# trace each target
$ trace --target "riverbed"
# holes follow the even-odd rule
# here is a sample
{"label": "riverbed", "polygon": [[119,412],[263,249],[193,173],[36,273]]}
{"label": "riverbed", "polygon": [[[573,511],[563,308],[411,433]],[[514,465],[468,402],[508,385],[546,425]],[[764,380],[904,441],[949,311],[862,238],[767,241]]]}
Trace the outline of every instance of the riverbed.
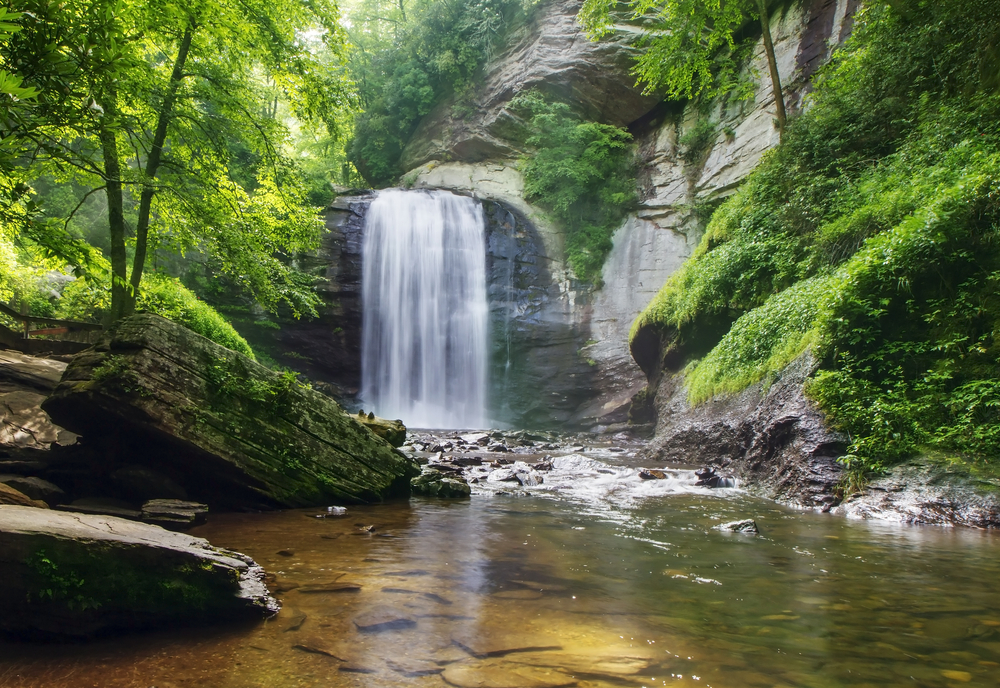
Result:
{"label": "riverbed", "polygon": [[[272,574],[270,585],[284,605],[276,618],[251,626],[165,631],[76,645],[0,644],[0,686],[183,688],[461,686],[486,688],[647,687],[997,686],[1000,680],[1000,535],[985,531],[883,524],[782,507],[735,490],[696,487],[693,471],[675,467],[663,480],[641,480],[628,455],[596,450],[560,455],[540,486],[482,485],[469,500],[413,499],[407,502],[349,508],[345,516],[327,516],[318,508],[259,514],[217,514],[191,533],[252,556]],[[719,525],[748,517],[757,521],[759,535],[720,531]]]}

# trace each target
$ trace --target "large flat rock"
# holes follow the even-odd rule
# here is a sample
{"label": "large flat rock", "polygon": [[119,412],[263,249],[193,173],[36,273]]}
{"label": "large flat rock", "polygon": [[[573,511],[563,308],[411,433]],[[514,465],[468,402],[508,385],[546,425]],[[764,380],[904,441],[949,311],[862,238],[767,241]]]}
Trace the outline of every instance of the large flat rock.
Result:
{"label": "large flat rock", "polygon": [[108,631],[213,621],[261,618],[275,613],[278,607],[264,585],[264,571],[245,555],[211,546],[208,541],[154,526],[113,517],[52,511],[20,506],[0,506],[0,610],[0,631],[20,637],[87,636]]}
{"label": "large flat rock", "polygon": [[56,387],[66,367],[64,362],[30,356],[11,350],[0,350],[0,447],[16,450],[31,450],[46,451],[55,443],[68,447],[76,442],[76,435],[54,424],[46,413],[41,410],[40,405],[50,391]]}
{"label": "large flat rock", "polygon": [[43,407],[57,423],[83,435],[88,443],[101,443],[109,461],[150,466],[184,487],[192,499],[226,508],[272,508],[372,502],[409,493],[409,479],[418,473],[411,461],[342,410],[335,401],[299,383],[293,376],[279,374],[159,316],[141,313],[122,321],[93,348],[76,356]]}

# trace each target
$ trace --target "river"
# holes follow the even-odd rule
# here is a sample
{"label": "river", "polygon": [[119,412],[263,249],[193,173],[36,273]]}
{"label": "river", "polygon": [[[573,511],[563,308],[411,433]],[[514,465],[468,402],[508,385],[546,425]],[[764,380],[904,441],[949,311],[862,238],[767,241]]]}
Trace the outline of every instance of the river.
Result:
{"label": "river", "polygon": [[[730,489],[695,488],[691,471],[675,470],[663,481],[640,480],[629,454],[590,449],[557,456],[542,486],[510,490],[495,484],[462,501],[415,499],[408,502],[350,508],[346,516],[322,518],[318,509],[255,514],[217,514],[191,533],[251,555],[271,573],[271,586],[285,606],[277,617],[258,625],[158,632],[77,645],[0,645],[0,686],[186,688],[460,686],[498,688],[670,686],[727,688],[868,686],[995,687],[1000,683],[1000,536],[991,532],[866,522],[788,508]],[[755,518],[760,535],[719,531],[720,523]]]}

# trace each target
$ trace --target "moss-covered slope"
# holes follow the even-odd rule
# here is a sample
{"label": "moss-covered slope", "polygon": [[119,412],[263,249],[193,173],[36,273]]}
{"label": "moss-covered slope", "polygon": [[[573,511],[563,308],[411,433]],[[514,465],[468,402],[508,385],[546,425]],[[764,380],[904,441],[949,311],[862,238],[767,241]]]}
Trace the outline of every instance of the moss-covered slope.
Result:
{"label": "moss-covered slope", "polygon": [[[769,154],[740,190],[715,213],[696,254],[667,284],[632,327],[632,352],[648,372],[686,367],[689,400],[696,404],[715,395],[733,393],[776,373],[810,346],[822,364],[807,386],[808,392],[851,439],[846,462],[862,470],[879,469],[926,446],[984,463],[1000,458],[1000,360],[996,338],[1000,314],[1000,101],[997,65],[1000,17],[991,2],[937,3],[909,0],[893,3],[869,2],[858,15],[855,34],[818,80],[810,108],[791,125],[782,144]],[[661,343],[653,356],[650,341]]]}
{"label": "moss-covered slope", "polygon": [[42,407],[64,427],[75,428],[90,443],[101,443],[110,462],[122,458],[147,464],[165,471],[201,500],[229,508],[291,507],[350,502],[369,502],[409,494],[409,479],[418,472],[404,456],[356,420],[346,415],[335,401],[299,383],[293,374],[278,374],[179,325],[154,315],[135,315],[121,322],[93,349],[79,354],[67,369],[59,386]]}

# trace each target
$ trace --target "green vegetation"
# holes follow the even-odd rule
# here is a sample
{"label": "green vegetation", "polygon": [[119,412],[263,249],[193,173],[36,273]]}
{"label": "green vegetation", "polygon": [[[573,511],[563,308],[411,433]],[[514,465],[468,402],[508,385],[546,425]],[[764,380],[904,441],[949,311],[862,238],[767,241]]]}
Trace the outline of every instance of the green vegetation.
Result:
{"label": "green vegetation", "polygon": [[748,36],[745,30],[750,20],[759,19],[776,107],[776,120],[781,131],[785,128],[786,116],[783,95],[770,32],[770,13],[767,0],[636,0],[622,4],[617,0],[585,0],[579,18],[586,31],[595,40],[613,31],[620,7],[624,4],[632,20],[640,23],[642,34],[638,44],[644,49],[638,54],[633,72],[646,85],[646,93],[664,93],[668,99],[716,98],[733,94],[738,99],[752,99],[755,89],[744,68],[756,41],[756,36]]}
{"label": "green vegetation", "polygon": [[314,148],[338,132],[352,106],[352,88],[345,71],[345,41],[336,4],[326,2],[202,0],[194,4],[124,0],[24,0],[19,15],[6,14],[0,28],[0,89],[6,89],[0,133],[4,145],[0,153],[0,262],[4,267],[0,296],[12,295],[39,266],[75,274],[111,293],[105,312],[109,322],[133,311],[141,303],[148,260],[156,255],[194,251],[207,257],[212,268],[271,311],[284,303],[295,315],[312,312],[316,297],[310,282],[299,278],[288,257],[316,245],[322,226],[314,206],[316,163],[310,161],[310,147],[292,134],[306,129],[315,139]]}
{"label": "green vegetation", "polygon": [[790,123],[782,144],[768,155],[739,191],[715,212],[695,256],[669,281],[632,328],[660,328],[674,349],[696,361],[688,370],[689,395],[693,402],[738,390],[774,374],[809,347],[821,364],[806,390],[851,438],[846,463],[857,473],[877,471],[919,450],[934,450],[986,465],[1000,457],[1000,368],[997,329],[1000,318],[1000,99],[997,54],[1000,43],[1000,16],[988,0],[954,3],[907,0],[900,2],[869,2],[857,16],[854,36],[821,75],[809,110]]}
{"label": "green vegetation", "polygon": [[574,114],[567,104],[548,101],[537,92],[531,91],[517,97],[511,104],[512,111],[524,113],[528,131],[527,143],[534,151],[520,163],[525,182],[525,196],[550,212],[556,221],[567,233],[566,247],[569,264],[578,278],[590,281],[598,281],[604,260],[612,246],[612,236],[636,200],[635,169],[629,132],[614,126],[585,121]]}
{"label": "green vegetation", "polygon": [[390,185],[404,172],[398,164],[404,148],[421,119],[437,104],[448,98],[460,102],[474,84],[482,66],[500,46],[503,38],[524,21],[537,0],[471,0],[467,3],[443,0],[361,0],[350,14],[350,39],[354,46],[349,67],[357,86],[363,112],[355,118],[354,137],[348,151],[350,160],[368,183],[376,187]]}
{"label": "green vegetation", "polygon": [[99,551],[72,545],[55,545],[46,549],[39,549],[27,558],[26,563],[33,573],[27,600],[32,603],[62,605],[73,611],[100,610],[114,612],[124,610],[137,614],[152,613],[182,617],[194,612],[209,612],[215,607],[226,608],[238,585],[234,575],[229,581],[212,574],[212,562],[206,561],[198,565],[154,566],[125,558],[115,558],[115,566],[109,566],[107,558]]}

